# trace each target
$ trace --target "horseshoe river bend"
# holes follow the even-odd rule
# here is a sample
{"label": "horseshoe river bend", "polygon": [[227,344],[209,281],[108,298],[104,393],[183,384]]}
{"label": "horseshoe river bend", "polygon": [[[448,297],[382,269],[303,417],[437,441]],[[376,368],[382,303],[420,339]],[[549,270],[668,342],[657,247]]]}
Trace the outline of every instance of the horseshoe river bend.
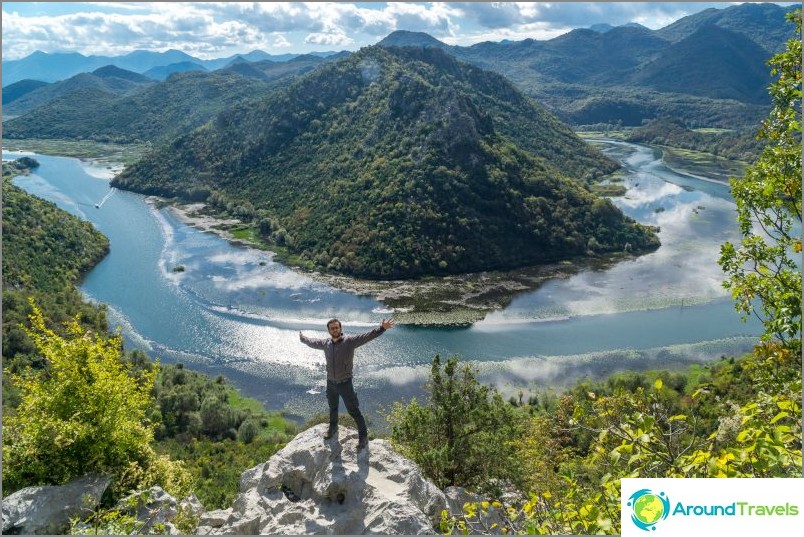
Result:
{"label": "horseshoe river bend", "polygon": [[[597,145],[624,165],[626,194],[612,200],[628,215],[642,223],[659,226],[662,245],[657,251],[601,269],[588,268],[515,296],[507,306],[464,328],[400,325],[356,352],[354,382],[362,403],[375,425],[392,403],[421,395],[433,356],[459,355],[478,368],[480,381],[495,384],[504,395],[562,387],[582,378],[600,378],[618,370],[677,369],[745,352],[755,344],[762,329],[757,321],[742,322],[722,284],[723,274],[717,263],[721,243],[740,240],[728,184],[668,169],[655,149],[611,140],[597,140]],[[179,362],[212,375],[223,374],[245,394],[299,421],[325,410],[323,353],[300,344],[297,332],[324,338],[327,319],[340,317],[347,333],[365,332],[394,312],[377,299],[342,291],[274,262],[271,253],[239,246],[183,223],[168,207],[157,208],[142,195],[109,189],[110,170],[75,159],[34,154],[40,165],[32,174],[13,180],[21,188],[89,221],[110,240],[111,253],[83,279],[79,289],[90,300],[107,304],[110,328],[120,327],[128,349],[140,348],[164,362]],[[32,153],[3,153],[4,160]],[[171,270],[181,264],[184,272]]]}

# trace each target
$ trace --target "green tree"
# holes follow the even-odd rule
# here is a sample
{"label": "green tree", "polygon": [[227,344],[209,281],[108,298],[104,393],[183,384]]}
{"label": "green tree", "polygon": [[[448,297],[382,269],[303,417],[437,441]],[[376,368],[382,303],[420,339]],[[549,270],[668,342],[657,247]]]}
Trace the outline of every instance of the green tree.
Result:
{"label": "green tree", "polygon": [[728,242],[722,246],[720,263],[728,277],[723,286],[731,290],[738,310],[747,316],[753,313],[761,319],[765,328],[764,341],[779,340],[800,354],[801,346],[801,322],[802,286],[801,269],[790,255],[801,253],[802,192],[801,85],[801,9],[787,16],[796,26],[796,37],[788,41],[786,50],[769,60],[772,75],[779,76],[769,88],[774,107],[762,126],[757,137],[768,139],[768,144],[755,164],[747,169],[744,177],[731,179],[732,193],[737,204],[738,220],[744,238],[738,248]]}
{"label": "green tree", "polygon": [[417,462],[427,477],[434,481],[439,488],[454,485],[498,495],[503,485],[517,480],[516,446],[514,440],[520,436],[520,421],[515,411],[493,388],[482,385],[476,380],[476,371],[467,363],[459,367],[457,357],[452,357],[442,366],[440,356],[435,356],[427,388],[430,393],[428,406],[422,406],[415,399],[405,407],[397,403],[389,417],[392,433],[391,440],[400,452]]}
{"label": "green tree", "polygon": [[63,337],[46,327],[40,310],[32,303],[31,328],[25,330],[49,365],[46,372],[30,370],[9,376],[20,389],[21,403],[10,415],[4,416],[2,456],[3,462],[3,487],[7,492],[31,485],[61,484],[91,471],[106,472],[116,475],[114,489],[119,492],[131,487],[160,483],[165,489],[186,490],[188,477],[181,468],[165,458],[157,457],[151,447],[153,427],[146,418],[153,406],[151,394],[156,369],[142,370],[136,377],[131,374],[131,365],[122,359],[122,342],[120,336],[106,337],[88,335],[75,318],[67,327],[67,336]]}

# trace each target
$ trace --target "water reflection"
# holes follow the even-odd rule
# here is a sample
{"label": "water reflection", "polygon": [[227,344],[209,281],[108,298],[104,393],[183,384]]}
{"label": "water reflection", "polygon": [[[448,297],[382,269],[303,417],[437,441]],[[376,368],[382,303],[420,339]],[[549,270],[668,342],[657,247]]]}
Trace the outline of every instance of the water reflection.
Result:
{"label": "water reflection", "polygon": [[506,319],[546,319],[645,310],[699,304],[729,296],[722,286],[723,274],[717,262],[721,244],[727,240],[736,241],[741,237],[735,222],[735,204],[720,195],[686,189],[666,181],[671,174],[662,166],[656,154],[649,148],[613,142],[601,143],[605,152],[620,159],[631,173],[623,183],[627,190],[624,196],[612,199],[624,213],[642,223],[659,227],[662,246],[656,251],[602,270],[587,270],[567,279],[549,282],[536,291],[515,298],[506,310],[490,314],[485,322],[498,323]]}

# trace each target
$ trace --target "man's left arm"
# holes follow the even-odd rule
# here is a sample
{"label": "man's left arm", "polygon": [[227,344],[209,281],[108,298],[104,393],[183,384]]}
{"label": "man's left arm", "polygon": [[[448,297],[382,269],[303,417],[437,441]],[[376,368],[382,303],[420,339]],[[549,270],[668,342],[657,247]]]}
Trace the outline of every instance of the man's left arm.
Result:
{"label": "man's left arm", "polygon": [[350,341],[355,348],[365,344],[383,334],[387,330],[393,327],[395,323],[392,319],[383,319],[383,320],[380,326],[366,333],[356,336],[351,337]]}

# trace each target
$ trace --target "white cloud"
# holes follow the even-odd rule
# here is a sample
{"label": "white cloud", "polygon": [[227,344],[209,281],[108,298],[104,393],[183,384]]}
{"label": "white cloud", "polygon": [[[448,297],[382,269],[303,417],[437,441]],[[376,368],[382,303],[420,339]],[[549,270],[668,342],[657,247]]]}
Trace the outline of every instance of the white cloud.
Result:
{"label": "white cloud", "polygon": [[353,40],[343,34],[337,33],[314,33],[308,35],[305,39],[305,43],[315,44],[315,45],[338,46],[345,46],[353,43]]}
{"label": "white cloud", "polygon": [[[173,48],[207,59],[255,50],[308,52],[320,47],[353,48],[373,44],[395,29],[426,32],[451,44],[467,45],[486,40],[550,39],[575,28],[603,22],[617,26],[633,20],[654,29],[664,26],[682,16],[713,6],[725,8],[728,4],[712,2],[670,2],[441,2],[419,3],[397,2],[373,4],[338,2],[142,2],[98,2],[78,4],[36,3],[36,10],[23,3],[3,3],[2,42],[4,60],[18,59],[38,50],[49,52],[79,52],[83,54],[115,55],[128,53],[136,49],[162,51]],[[70,5],[83,11],[70,13]]]}
{"label": "white cloud", "polygon": [[282,34],[276,34],[272,42],[272,46],[276,48],[288,48],[293,46],[291,42]]}
{"label": "white cloud", "polygon": [[453,8],[461,11],[464,18],[472,21],[485,28],[503,28],[539,22],[552,27],[586,27],[598,23],[608,23],[615,26],[631,22],[637,22],[654,29],[658,29],[684,16],[713,7],[723,8],[728,7],[728,3],[706,2],[463,2],[448,4]]}

